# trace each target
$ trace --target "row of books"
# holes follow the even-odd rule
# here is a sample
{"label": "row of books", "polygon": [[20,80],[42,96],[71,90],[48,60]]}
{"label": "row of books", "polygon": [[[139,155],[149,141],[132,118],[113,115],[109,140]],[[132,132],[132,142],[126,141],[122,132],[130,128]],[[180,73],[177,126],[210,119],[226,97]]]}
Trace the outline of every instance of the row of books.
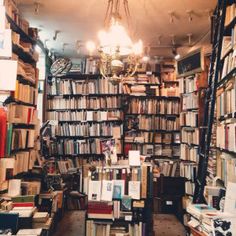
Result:
{"label": "row of books", "polygon": [[121,119],[123,116],[123,112],[119,110],[109,111],[89,111],[84,110],[80,111],[70,111],[72,112],[66,111],[52,111],[47,113],[47,119],[49,120],[68,121],[98,121],[117,120],[121,120]]}
{"label": "row of books", "polygon": [[[102,154],[101,139],[93,139],[87,140],[89,139],[83,140],[66,139],[64,140],[59,140],[56,142],[51,142],[49,147],[51,156],[56,155],[70,155],[89,154]],[[120,140],[116,140],[116,151],[117,153],[121,153],[121,145]]]}
{"label": "row of books", "polygon": [[48,109],[96,109],[116,108],[120,109],[121,105],[121,102],[119,98],[112,96],[104,98],[105,97],[97,98],[87,98],[89,97],[71,98],[66,99],[64,98],[55,98],[52,100],[48,100]]}
{"label": "row of books", "polygon": [[208,172],[207,182],[208,184],[206,185],[212,185],[213,183],[214,178],[217,176],[217,150],[215,148],[211,148],[209,153],[208,162],[207,172]]}
{"label": "row of books", "polygon": [[199,144],[199,129],[197,128],[188,128],[184,127],[186,128],[182,128],[181,133],[182,142],[185,143],[186,143],[190,145],[192,144],[197,145]]}
{"label": "row of books", "polygon": [[183,93],[181,94],[196,92],[198,89],[198,81],[200,76],[199,74],[195,74],[187,77],[181,78],[179,78],[179,85],[180,93]]}
{"label": "row of books", "polygon": [[231,35],[229,36],[224,36],[222,42],[221,61],[222,60],[224,60],[226,56],[227,55],[232,51],[234,50],[234,46],[236,41],[235,26],[231,29]]}
{"label": "row of books", "polygon": [[22,124],[36,124],[37,122],[37,110],[33,107],[26,106],[22,105],[19,105],[12,103],[7,106],[8,111],[7,114],[8,118],[7,119],[9,123]]}
{"label": "row of books", "polygon": [[9,179],[14,177],[16,175],[23,172],[27,172],[32,169],[37,158],[37,151],[33,150],[29,150],[31,151],[23,152],[19,152],[12,156],[7,158],[0,158],[0,183],[1,183]]}
{"label": "row of books", "polygon": [[112,136],[115,138],[120,138],[122,134],[122,127],[117,125],[117,124],[110,123],[104,122],[106,123],[93,123],[89,124],[87,123],[73,124],[63,123],[65,124],[60,124],[56,127],[55,134],[55,135],[62,136]]}
{"label": "row of books", "polygon": [[102,224],[102,223],[91,220],[87,220],[86,223],[86,236],[93,236],[91,235],[98,236],[102,235],[105,236],[125,235],[134,236],[145,236],[146,234],[146,224],[141,222],[137,224],[138,223],[133,224],[129,224],[128,227],[120,225],[116,225],[112,226],[112,224]]}
{"label": "row of books", "polygon": [[12,148],[9,150],[14,151],[20,149],[33,148],[34,146],[34,140],[35,130],[33,129],[12,129],[12,125],[10,123],[8,126],[8,134],[7,141],[9,145]]}
{"label": "row of books", "polygon": [[217,109],[216,107],[217,113],[217,118],[219,118],[223,116],[228,115],[232,113],[236,112],[236,90],[236,85],[235,78],[233,78],[226,84],[225,88],[220,88],[217,92],[217,98],[216,103]]}
{"label": "row of books", "polygon": [[236,153],[236,123],[222,123],[218,125],[217,126],[217,133],[216,146],[223,149],[234,152]]}
{"label": "row of books", "polygon": [[162,159],[164,160],[158,160],[158,163],[155,163],[153,167],[153,177],[155,178],[159,178],[161,174],[165,176],[168,176],[173,177],[178,176],[179,172],[179,161],[166,160]]}
{"label": "row of books", "polygon": [[32,83],[32,84],[36,84],[37,82],[38,74],[38,70],[34,68],[31,64],[25,63],[19,59],[18,58],[17,75],[23,76],[21,77],[25,78],[23,79],[26,80]]}
{"label": "row of books", "polygon": [[229,53],[229,55],[225,57],[223,64],[223,67],[221,75],[221,79],[222,79],[234,69],[236,65],[236,60],[235,56],[233,52]]}
{"label": "row of books", "polygon": [[176,144],[180,143],[180,135],[178,132],[170,133],[159,133],[145,132],[141,132],[131,131],[133,132],[129,132],[126,136],[125,134],[125,142],[129,143],[130,142],[140,144],[144,143],[148,143],[150,142],[154,144],[157,143],[162,143],[169,144],[176,143]]}
{"label": "row of books", "polygon": [[192,161],[198,163],[199,158],[198,151],[198,146],[190,146],[187,144],[181,143],[180,150],[181,156],[180,154],[181,160]]}
{"label": "row of books", "polygon": [[34,105],[36,100],[37,93],[35,88],[29,85],[27,85],[20,83],[17,79],[16,81],[16,88],[14,94],[14,98],[19,101],[32,104]]}
{"label": "row of books", "polygon": [[217,170],[217,176],[224,182],[224,186],[227,186],[227,183],[230,182],[235,182],[236,180],[236,170],[235,168],[236,164],[236,160],[234,155],[229,154],[222,152],[218,152],[217,155],[217,166],[216,164]]}
{"label": "row of books", "polygon": [[236,8],[235,3],[231,3],[233,4],[227,6],[226,10],[225,25],[225,26],[229,25],[236,16]]}
{"label": "row of books", "polygon": [[185,112],[181,112],[180,115],[180,126],[187,126],[194,127],[198,127],[198,111],[189,111]]}
{"label": "row of books", "polygon": [[130,118],[126,119],[126,125],[127,129],[135,129],[153,130],[179,130],[180,126],[179,125],[179,118],[171,119],[159,117],[154,116],[150,117],[150,116],[141,115],[136,118]]}
{"label": "row of books", "polygon": [[193,109],[198,109],[199,107],[199,94],[198,92],[194,92],[196,93],[183,94],[182,105],[182,109],[183,111]]}
{"label": "row of books", "polygon": [[185,184],[185,191],[186,195],[188,195],[193,196],[195,189],[195,183],[190,181],[186,181]]}
{"label": "row of books", "polygon": [[160,78],[158,76],[152,75],[142,74],[138,74],[138,75],[130,77],[124,77],[123,80],[123,84],[132,84],[130,85],[136,84],[134,85],[143,84],[147,84],[147,85],[151,84],[155,84],[159,85],[160,83]]}
{"label": "row of books", "polygon": [[[119,166],[121,165],[113,166],[107,166],[103,167],[97,166],[95,171],[88,171],[88,177],[87,181],[88,200],[91,201],[101,201],[99,200],[108,201],[112,201],[112,199],[122,199],[124,195],[128,195],[133,199],[148,198],[146,197],[151,196],[152,174],[152,168],[150,165],[142,164],[138,167],[126,166]],[[109,186],[109,188],[106,187]]]}
{"label": "row of books", "polygon": [[49,85],[48,86],[48,94],[53,95],[62,95],[83,94],[83,95],[90,94],[121,94],[122,92],[122,85],[121,83],[116,85],[112,84],[109,80],[103,78],[99,78],[94,80],[66,80],[58,78],[54,79],[53,79],[51,84]]}
{"label": "row of books", "polygon": [[179,101],[171,101],[164,99],[159,100],[155,99],[141,99],[133,98],[135,99],[131,99],[129,104],[128,113],[143,114],[179,114],[180,105],[179,107]]}
{"label": "row of books", "polygon": [[197,171],[198,167],[196,163],[191,163],[181,162],[180,165],[180,176],[184,177],[193,182],[194,182],[197,176]]}
{"label": "row of books", "polygon": [[124,84],[123,87],[124,94],[127,94],[135,96],[145,96],[149,95],[156,96],[160,96],[159,86],[155,85],[149,86],[136,84],[129,86],[131,85]]}
{"label": "row of books", "polygon": [[170,158],[174,156],[176,157],[180,156],[180,147],[166,144],[167,145],[155,144],[142,144],[136,143],[130,144],[132,143],[126,143],[124,147],[124,151],[126,156],[130,150],[139,150],[142,155],[153,156],[159,156],[170,157]]}

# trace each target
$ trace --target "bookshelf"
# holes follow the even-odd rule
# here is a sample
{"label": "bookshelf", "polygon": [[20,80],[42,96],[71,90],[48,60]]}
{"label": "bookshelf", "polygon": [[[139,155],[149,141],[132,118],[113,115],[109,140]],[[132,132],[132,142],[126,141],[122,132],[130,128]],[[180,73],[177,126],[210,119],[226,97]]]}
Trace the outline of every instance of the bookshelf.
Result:
{"label": "bookshelf", "polygon": [[[201,69],[195,72],[188,71],[188,75],[179,75],[178,77],[180,89],[181,99],[181,111],[180,116],[181,136],[180,157],[181,161],[180,166],[180,175],[186,179],[185,185],[186,195],[189,196],[193,196],[195,184],[194,184],[197,173],[197,170],[199,158],[198,154],[201,129],[203,122],[205,91],[208,85],[207,74],[209,63],[206,57],[200,66]],[[203,57],[201,49],[200,51],[200,58]],[[187,60],[188,56],[186,54],[185,59]],[[193,54],[189,54],[190,58]]]}
{"label": "bookshelf", "polygon": [[154,160],[158,160],[161,171],[165,175],[171,174],[171,170],[169,173],[163,172],[163,163],[167,163],[171,166],[179,159],[180,135],[179,117],[180,107],[179,89],[178,88],[179,81],[176,79],[174,63],[166,61],[161,64],[154,66],[159,70],[156,72],[137,73],[134,78],[125,78],[123,83],[124,89],[124,95],[126,98],[126,102],[124,106],[124,156],[128,155],[129,150],[139,150],[141,154],[149,157]]}
{"label": "bookshelf", "polygon": [[10,92],[8,97],[5,102],[6,124],[7,127],[5,135],[6,143],[6,147],[1,151],[0,166],[1,171],[0,180],[0,192],[9,192],[9,181],[14,178],[23,180],[23,175],[32,171],[39,154],[39,129],[37,113],[37,103],[38,69],[35,67],[38,59],[38,53],[34,50],[36,43],[36,35],[31,34],[34,30],[28,26],[28,22],[18,17],[18,21],[14,18],[17,8],[13,8],[9,0],[5,2],[6,17],[6,30],[11,30],[12,49],[12,53],[9,61],[17,61],[16,81],[15,90]]}
{"label": "bookshelf", "polygon": [[[124,163],[111,166],[99,166],[97,163],[95,171],[88,171],[87,175],[88,193],[88,209],[86,219],[86,235],[91,235],[91,231],[98,235],[109,235],[115,233],[127,233],[135,235],[143,234],[148,235],[151,233],[152,225],[152,213],[151,209],[152,187],[152,167],[150,163],[142,163],[141,166],[131,166],[127,163]],[[111,186],[110,190],[106,187],[109,185]]]}
{"label": "bookshelf", "polygon": [[68,73],[67,75],[52,77],[54,76],[49,76],[47,86],[47,119],[57,121],[53,129],[52,136],[56,138],[50,142],[50,156],[61,156],[65,155],[67,157],[77,156],[83,158],[89,158],[89,156],[96,158],[100,158],[104,157],[102,153],[100,142],[105,139],[115,138],[118,149],[117,153],[121,155],[123,134],[123,118],[122,95],[122,85],[114,85],[97,74]]}
{"label": "bookshelf", "polygon": [[235,75],[236,71],[235,56],[235,45],[236,41],[235,34],[236,25],[235,16],[235,3],[231,3],[233,4],[228,4],[226,11],[225,28],[222,46],[221,59],[221,68],[219,68],[219,81],[217,85],[216,104],[216,118],[215,122],[216,130],[216,145],[217,149],[216,154],[216,163],[213,174],[222,180],[223,186],[227,188],[228,182],[235,182],[236,178],[236,175],[234,167],[236,162],[236,151],[235,134],[236,124],[235,120],[236,110],[236,102],[235,104],[236,96],[236,84]]}

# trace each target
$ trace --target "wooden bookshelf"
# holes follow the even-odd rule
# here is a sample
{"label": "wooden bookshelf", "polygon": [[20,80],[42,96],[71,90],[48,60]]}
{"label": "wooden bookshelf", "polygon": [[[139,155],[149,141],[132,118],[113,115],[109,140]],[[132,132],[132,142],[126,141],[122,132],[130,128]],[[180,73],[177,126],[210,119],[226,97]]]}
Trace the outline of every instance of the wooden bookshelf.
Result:
{"label": "wooden bookshelf", "polygon": [[180,173],[182,177],[186,178],[185,186],[186,188],[186,196],[192,196],[194,192],[194,183],[197,173],[197,169],[199,158],[198,154],[199,144],[201,133],[201,128],[203,123],[204,117],[204,110],[205,90],[208,85],[208,74],[209,60],[205,58],[201,67],[205,69],[200,72],[196,73],[189,71],[187,76],[183,76],[179,75],[178,78],[180,86],[181,100],[180,127],[181,125],[181,153],[180,157],[181,161],[180,168]]}

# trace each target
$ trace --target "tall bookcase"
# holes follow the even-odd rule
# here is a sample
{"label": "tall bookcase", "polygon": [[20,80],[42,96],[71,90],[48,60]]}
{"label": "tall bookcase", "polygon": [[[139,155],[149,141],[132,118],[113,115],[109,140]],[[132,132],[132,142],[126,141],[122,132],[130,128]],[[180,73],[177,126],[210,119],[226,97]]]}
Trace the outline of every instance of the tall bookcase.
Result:
{"label": "tall bookcase", "polygon": [[[11,60],[17,62],[16,83],[15,90],[10,93],[10,95],[5,102],[7,117],[7,130],[6,137],[2,137],[6,142],[6,147],[4,152],[0,159],[0,167],[1,171],[0,184],[0,190],[4,191],[8,189],[8,183],[11,178],[21,178],[28,174],[33,167],[39,153],[39,124],[37,114],[38,75],[38,69],[35,67],[38,59],[38,54],[35,50],[37,31],[36,29],[30,28],[28,22],[20,17],[17,8],[13,8],[10,1],[5,1],[6,15],[6,28],[11,30],[12,40],[12,55]],[[8,81],[6,77],[6,84]]]}
{"label": "tall bookcase", "polygon": [[221,63],[221,67],[217,73],[220,73],[219,80],[217,87],[216,108],[216,144],[217,148],[216,171],[216,176],[222,180],[225,187],[227,187],[227,182],[236,182],[236,174],[235,170],[236,160],[236,124],[235,120],[236,116],[236,82],[235,78],[236,66],[235,51],[236,35],[235,31],[236,27],[236,23],[235,16],[236,18],[235,9],[236,5],[233,1],[233,3],[227,6],[225,23],[225,27],[222,48]]}
{"label": "tall bookcase", "polygon": [[171,177],[176,175],[175,171],[172,173],[173,160],[178,160],[180,153],[180,130],[179,121],[180,103],[178,83],[175,74],[175,68],[173,64],[167,62],[158,66],[158,72],[153,73],[139,74],[133,78],[126,78],[124,81],[124,92],[126,96],[126,104],[124,114],[124,155],[128,155],[128,150],[139,150],[142,155],[148,156],[153,160],[157,160],[160,164],[160,172]]}
{"label": "tall bookcase", "polygon": [[53,127],[53,136],[55,139],[51,141],[48,157],[65,158],[76,158],[90,160],[95,160],[104,157],[101,147],[101,141],[105,139],[114,138],[116,142],[117,154],[121,154],[122,150],[123,128],[122,89],[121,85],[114,85],[100,76],[101,75],[87,74],[71,73],[63,76],[49,77],[48,79],[47,98],[47,119],[50,120],[55,121]]}
{"label": "tall bookcase", "polygon": [[[181,111],[180,115],[181,137],[181,153],[180,157],[181,161],[180,168],[180,175],[186,178],[185,187],[186,195],[193,196],[195,183],[194,184],[197,173],[197,170],[199,158],[199,153],[198,155],[200,137],[201,131],[201,127],[203,123],[204,115],[204,108],[205,90],[208,85],[207,75],[208,67],[208,61],[205,57],[201,62],[200,67],[196,72],[192,71],[188,71],[186,75],[179,75],[179,79],[181,99]],[[202,51],[200,50],[200,58],[203,58]],[[192,56],[191,53],[185,57],[187,58]]]}

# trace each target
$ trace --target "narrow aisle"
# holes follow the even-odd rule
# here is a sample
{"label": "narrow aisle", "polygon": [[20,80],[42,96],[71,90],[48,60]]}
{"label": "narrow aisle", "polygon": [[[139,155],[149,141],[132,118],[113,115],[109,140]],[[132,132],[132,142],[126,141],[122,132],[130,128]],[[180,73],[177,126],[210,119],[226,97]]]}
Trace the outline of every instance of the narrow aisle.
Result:
{"label": "narrow aisle", "polygon": [[[58,224],[58,225],[56,232],[52,235],[55,236],[84,236],[85,234],[85,211],[69,211],[67,212],[66,212],[63,218]],[[154,235],[152,236],[184,236],[186,235],[185,230],[183,226],[174,215],[164,214],[154,214],[153,216],[154,228],[153,226]]]}
{"label": "narrow aisle", "polygon": [[56,228],[56,230],[53,236],[84,236],[85,234],[85,211],[70,211],[66,212],[63,218],[58,224]]}
{"label": "narrow aisle", "polygon": [[167,214],[154,214],[153,217],[153,226],[154,236],[184,236],[186,235],[184,227],[179,221],[176,217],[175,215]]}

